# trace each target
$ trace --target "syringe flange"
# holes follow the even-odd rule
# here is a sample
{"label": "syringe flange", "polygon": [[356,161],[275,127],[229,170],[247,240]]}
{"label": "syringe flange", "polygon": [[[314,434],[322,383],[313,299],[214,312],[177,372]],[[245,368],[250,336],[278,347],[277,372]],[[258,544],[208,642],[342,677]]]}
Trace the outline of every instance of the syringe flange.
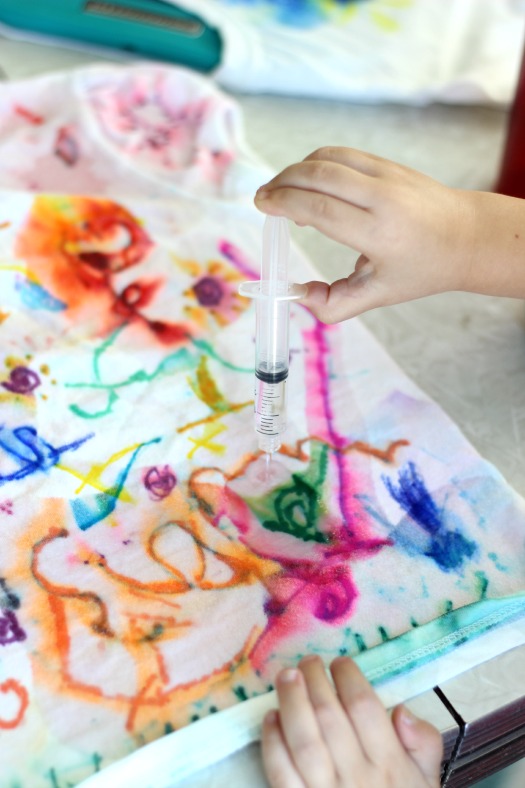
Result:
{"label": "syringe flange", "polygon": [[294,283],[287,283],[285,292],[274,294],[270,294],[270,282],[258,280],[259,281],[248,281],[241,283],[238,289],[239,294],[246,297],[256,299],[260,298],[269,299],[280,301],[291,301],[298,300],[306,296],[307,292],[306,285]]}

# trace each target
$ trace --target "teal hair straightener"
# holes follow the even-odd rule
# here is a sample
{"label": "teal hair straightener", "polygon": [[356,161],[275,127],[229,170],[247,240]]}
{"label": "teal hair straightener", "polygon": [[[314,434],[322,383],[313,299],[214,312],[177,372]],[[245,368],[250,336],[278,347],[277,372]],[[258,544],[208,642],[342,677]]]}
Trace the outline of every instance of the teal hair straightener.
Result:
{"label": "teal hair straightener", "polygon": [[0,0],[0,21],[14,28],[91,43],[107,47],[118,48],[143,56],[175,62],[203,72],[210,71],[219,64],[221,55],[221,39],[217,30],[209,25],[199,17],[162,0]]}

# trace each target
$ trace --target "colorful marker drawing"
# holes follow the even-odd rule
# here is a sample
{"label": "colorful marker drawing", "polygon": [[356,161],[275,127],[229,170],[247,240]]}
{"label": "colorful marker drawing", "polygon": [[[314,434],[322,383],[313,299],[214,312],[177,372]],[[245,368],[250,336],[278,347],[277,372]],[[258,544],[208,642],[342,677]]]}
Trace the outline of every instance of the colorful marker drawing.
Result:
{"label": "colorful marker drawing", "polygon": [[269,19],[289,28],[315,29],[328,22],[336,26],[348,24],[358,14],[366,15],[370,22],[382,31],[391,33],[397,30],[399,26],[398,13],[412,5],[413,0],[377,0],[373,4],[368,0],[220,0],[224,5],[243,8],[248,19],[255,25],[257,21]]}
{"label": "colorful marker drawing", "polygon": [[[0,759],[7,784],[33,788],[73,785],[144,743],[271,688],[278,669],[307,653],[318,653],[327,662],[337,654],[370,655],[378,678],[386,678],[435,658],[462,641],[524,612],[523,502],[473,449],[451,421],[393,363],[358,321],[325,327],[297,303],[291,309],[288,431],[268,470],[253,428],[254,311],[237,293],[238,282],[256,277],[261,222],[244,206],[198,203],[181,193],[147,199],[0,193],[0,275],[1,279],[0,438]],[[122,85],[113,115],[108,109],[110,91],[97,105],[108,123],[122,124],[122,144],[143,153],[159,130],[137,120],[139,79],[128,115]],[[60,141],[62,166],[81,174],[86,163],[79,129]],[[40,106],[25,102],[14,120],[44,132],[48,126]],[[198,107],[184,115],[166,114],[162,123],[197,123]],[[157,167],[163,159],[151,151]]]}

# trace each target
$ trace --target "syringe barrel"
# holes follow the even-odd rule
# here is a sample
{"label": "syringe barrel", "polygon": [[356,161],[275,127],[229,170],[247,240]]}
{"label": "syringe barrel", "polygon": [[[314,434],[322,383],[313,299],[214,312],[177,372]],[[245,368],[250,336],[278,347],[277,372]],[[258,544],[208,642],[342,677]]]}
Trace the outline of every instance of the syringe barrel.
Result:
{"label": "syringe barrel", "polygon": [[289,301],[266,297],[264,293],[257,301],[256,310],[256,337],[255,360],[255,374],[261,380],[267,383],[279,383],[287,378],[289,363]]}
{"label": "syringe barrel", "polygon": [[258,435],[259,447],[262,451],[273,453],[279,450],[281,443],[281,437],[286,428],[286,378],[278,383],[266,383],[256,376],[255,381],[255,400],[254,404],[255,430]]}
{"label": "syringe barrel", "polygon": [[286,385],[289,363],[289,302],[305,295],[305,286],[289,285],[287,277],[289,242],[289,233],[286,219],[279,217],[267,217],[264,226],[260,282],[244,283],[238,291],[242,294],[256,299],[255,395],[255,425],[261,451],[272,453],[278,451],[281,445],[281,436],[286,427]]}
{"label": "syringe barrel", "polygon": [[271,454],[281,447],[281,436],[286,428],[286,380],[288,376],[289,356],[289,302],[263,297],[257,300],[256,314],[255,403],[255,429],[259,436],[259,448]]}

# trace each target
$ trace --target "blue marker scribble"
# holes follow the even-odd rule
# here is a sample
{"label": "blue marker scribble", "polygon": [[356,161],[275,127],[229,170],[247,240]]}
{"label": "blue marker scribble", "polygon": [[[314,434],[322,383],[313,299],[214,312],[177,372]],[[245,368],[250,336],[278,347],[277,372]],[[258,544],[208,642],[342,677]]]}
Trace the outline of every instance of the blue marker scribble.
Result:
{"label": "blue marker scribble", "polygon": [[5,578],[0,577],[0,609],[18,610],[20,606],[20,599],[17,594],[10,589],[5,579]]}
{"label": "blue marker scribble", "polygon": [[71,508],[77,524],[81,530],[87,530],[97,523],[102,521],[114,511],[125,484],[126,480],[138,454],[145,446],[160,442],[161,438],[159,437],[139,445],[133,452],[124,469],[120,471],[114,484],[103,492],[95,494],[91,503],[81,498],[70,501]]}
{"label": "blue marker scribble", "polygon": [[10,473],[0,474],[0,486],[12,481],[21,479],[40,471],[45,472],[58,463],[62,454],[68,451],[74,451],[93,436],[93,432],[71,443],[59,447],[55,447],[41,438],[33,426],[22,426],[12,429],[5,426],[0,426],[0,447],[19,467]]}
{"label": "blue marker scribble", "polygon": [[331,14],[335,13],[338,9],[343,9],[363,0],[336,0],[329,6],[321,0],[224,0],[224,2],[234,5],[244,5],[254,7],[259,6],[264,9],[268,9],[269,13],[280,23],[287,26],[298,28],[307,28],[314,27],[330,18]]}
{"label": "blue marker scribble", "polygon": [[417,533],[410,522],[400,525],[392,535],[396,543],[412,554],[419,553],[433,559],[443,571],[460,570],[465,560],[473,557],[477,549],[476,543],[463,536],[458,530],[447,528],[447,519],[451,519],[452,515],[447,518],[445,511],[438,508],[426,487],[423,479],[419,474],[414,463],[410,462],[399,471],[399,482],[397,486],[390,478],[383,476],[383,481],[392,498],[401,506],[411,520],[422,528],[425,534]]}
{"label": "blue marker scribble", "polygon": [[55,312],[62,311],[67,308],[67,304],[56,298],[40,285],[27,279],[18,278],[15,285],[23,304],[31,309],[40,309]]}

